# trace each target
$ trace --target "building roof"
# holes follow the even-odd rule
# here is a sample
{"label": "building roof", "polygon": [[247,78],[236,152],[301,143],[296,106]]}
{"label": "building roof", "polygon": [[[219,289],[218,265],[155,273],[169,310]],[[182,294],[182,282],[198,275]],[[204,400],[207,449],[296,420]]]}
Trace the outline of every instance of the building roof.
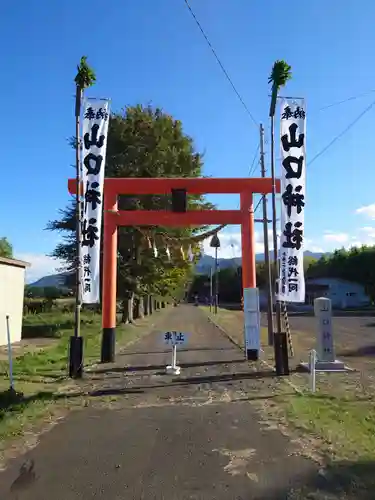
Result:
{"label": "building roof", "polygon": [[15,267],[19,267],[26,268],[31,266],[31,264],[27,262],[11,258],[0,257],[0,265],[6,265]]}

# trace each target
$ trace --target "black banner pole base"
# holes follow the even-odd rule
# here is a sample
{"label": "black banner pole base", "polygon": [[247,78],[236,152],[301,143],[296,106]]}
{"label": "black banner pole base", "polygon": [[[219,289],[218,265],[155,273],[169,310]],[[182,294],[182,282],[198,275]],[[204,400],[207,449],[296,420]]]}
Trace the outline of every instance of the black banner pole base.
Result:
{"label": "black banner pole base", "polygon": [[246,359],[249,361],[258,361],[259,359],[259,351],[255,349],[246,349]]}
{"label": "black banner pole base", "polygon": [[289,367],[288,349],[287,338],[286,332],[279,333],[274,333],[274,344],[275,364],[275,368],[277,376],[287,376],[290,374]]}
{"label": "black banner pole base", "polygon": [[83,372],[83,339],[81,336],[77,337],[75,336],[71,336],[69,346],[69,378],[82,378]]}
{"label": "black banner pole base", "polygon": [[103,328],[102,336],[101,353],[101,363],[113,363],[115,360],[115,344],[116,338],[115,327],[110,328]]}

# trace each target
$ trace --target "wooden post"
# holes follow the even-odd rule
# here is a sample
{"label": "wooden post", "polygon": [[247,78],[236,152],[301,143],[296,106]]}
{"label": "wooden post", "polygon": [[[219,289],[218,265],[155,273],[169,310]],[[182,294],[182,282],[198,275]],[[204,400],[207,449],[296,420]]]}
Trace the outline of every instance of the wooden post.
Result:
{"label": "wooden post", "polygon": [[[269,252],[268,227],[267,206],[267,200],[266,195],[263,195],[262,205],[263,203],[263,225],[264,247],[264,252],[267,280],[266,278],[267,294],[267,312],[268,334],[268,345],[273,346],[273,341],[274,330],[273,327],[273,305],[272,282],[272,276]],[[264,179],[265,176],[264,146],[264,131],[262,123],[260,126],[260,154],[261,174]]]}

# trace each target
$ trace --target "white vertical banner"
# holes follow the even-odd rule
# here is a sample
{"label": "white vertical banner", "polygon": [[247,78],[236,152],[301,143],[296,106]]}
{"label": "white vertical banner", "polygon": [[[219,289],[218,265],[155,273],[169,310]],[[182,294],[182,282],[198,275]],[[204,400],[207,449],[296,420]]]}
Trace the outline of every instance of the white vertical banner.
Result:
{"label": "white vertical banner", "polygon": [[306,164],[305,145],[305,130],[306,116],[304,99],[282,99],[281,106],[280,139],[282,164],[281,169],[281,225],[280,248],[280,272],[278,300],[288,302],[305,302],[305,285],[303,257],[305,233],[304,227],[305,191],[305,168]]}
{"label": "white vertical banner", "polygon": [[80,261],[82,292],[82,303],[91,304],[100,302],[100,248],[103,205],[103,195],[107,139],[109,119],[109,100],[85,99],[83,109],[82,136],[82,183],[83,187],[81,229]]}

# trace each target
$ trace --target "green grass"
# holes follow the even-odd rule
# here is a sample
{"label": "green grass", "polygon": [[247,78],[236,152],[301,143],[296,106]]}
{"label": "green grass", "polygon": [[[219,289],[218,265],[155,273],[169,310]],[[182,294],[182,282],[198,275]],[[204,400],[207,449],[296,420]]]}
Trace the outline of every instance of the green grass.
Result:
{"label": "green grass", "polygon": [[[6,359],[0,360],[0,442],[6,439],[22,435],[29,425],[43,418],[49,419],[50,415],[58,409],[63,407],[67,407],[67,403],[82,404],[82,398],[77,394],[73,397],[69,394],[61,394],[61,389],[67,386],[69,380],[67,376],[69,337],[73,334],[74,318],[72,313],[65,313],[58,310],[38,315],[29,315],[24,318],[24,328],[28,329],[32,328],[43,337],[43,347],[38,349],[34,348],[23,353],[15,351],[13,362],[13,371],[16,395],[9,393],[9,365]],[[82,311],[81,320],[81,334],[84,340],[84,364],[88,365],[99,361],[101,345],[101,315],[88,311]],[[119,325],[116,329],[116,342],[125,344],[135,339],[147,330],[147,323],[143,329],[134,329],[125,325]]]}
{"label": "green grass", "polygon": [[[321,450],[330,461],[347,460],[368,462],[375,461],[375,391],[364,392],[357,379],[361,375],[351,374],[346,374],[317,375],[317,391],[314,395],[309,392],[308,383],[308,375],[295,373],[287,379],[303,390],[302,394],[295,393],[289,396],[290,387],[287,383],[281,385],[285,388],[285,394],[275,400],[279,409],[276,413],[287,421],[291,426],[320,439]],[[210,316],[232,336],[240,342],[242,336],[238,312],[223,310],[219,310],[218,314]],[[267,338],[267,329],[262,327],[262,335],[264,342]],[[208,307],[201,308],[209,313]]]}
{"label": "green grass", "polygon": [[285,399],[282,404],[288,420],[297,428],[307,431],[313,435],[318,436],[323,440],[325,452],[329,454],[331,460],[375,460],[375,397],[351,397],[341,398],[324,394],[310,394],[294,395]]}
{"label": "green grass", "polygon": [[[15,378],[34,375],[45,376],[51,375],[52,376],[62,375],[66,370],[67,364],[67,353],[69,338],[73,333],[74,323],[73,315],[59,312],[52,312],[38,315],[34,315],[26,316],[24,323],[24,329],[29,330],[31,326],[37,331],[47,330],[54,333],[54,335],[42,335],[43,338],[55,338],[56,340],[47,345],[42,349],[24,353],[16,356],[13,361],[13,373]],[[89,363],[100,354],[100,316],[90,312],[82,313],[81,330],[84,341],[84,349],[85,363]],[[2,377],[7,376],[8,372],[8,361],[0,361],[0,373]],[[122,332],[123,328],[118,330]]]}

